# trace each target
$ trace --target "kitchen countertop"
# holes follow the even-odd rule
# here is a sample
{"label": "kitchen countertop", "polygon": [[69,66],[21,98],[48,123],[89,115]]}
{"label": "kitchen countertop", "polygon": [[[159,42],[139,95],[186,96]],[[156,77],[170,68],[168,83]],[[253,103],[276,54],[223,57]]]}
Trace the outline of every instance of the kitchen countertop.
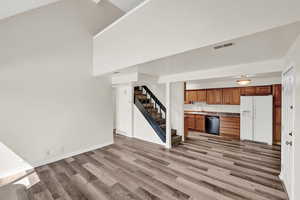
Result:
{"label": "kitchen countertop", "polygon": [[214,116],[221,116],[236,117],[240,117],[240,113],[236,113],[222,112],[215,112],[201,111],[197,111],[187,110],[183,112],[186,114],[197,114],[201,115]]}

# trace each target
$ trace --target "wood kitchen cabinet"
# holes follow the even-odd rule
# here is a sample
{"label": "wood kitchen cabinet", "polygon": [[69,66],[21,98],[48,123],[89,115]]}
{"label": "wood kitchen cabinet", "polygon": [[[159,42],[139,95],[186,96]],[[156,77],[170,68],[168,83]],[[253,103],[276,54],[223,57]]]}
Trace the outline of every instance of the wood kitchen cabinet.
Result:
{"label": "wood kitchen cabinet", "polygon": [[[273,96],[276,94],[281,95],[281,89],[278,85],[273,87],[274,86],[269,85],[267,86],[256,86],[229,88],[208,89],[192,90],[186,90],[185,93],[185,104],[189,104],[195,102],[205,102],[208,104],[214,104],[235,105],[240,105],[240,96],[271,95],[273,94]],[[281,101],[281,96],[275,99],[278,101],[274,102],[278,105]]]}
{"label": "wood kitchen cabinet", "polygon": [[272,93],[272,86],[258,86],[254,87],[256,88],[256,95],[271,95]]}
{"label": "wood kitchen cabinet", "polygon": [[220,135],[236,139],[240,139],[240,117],[222,116],[220,118]]}
{"label": "wood kitchen cabinet", "polygon": [[184,121],[184,138],[185,140],[188,136],[188,132],[189,128],[188,129],[189,117],[186,115],[185,114]]}
{"label": "wood kitchen cabinet", "polygon": [[273,143],[276,144],[280,144],[281,142],[281,132],[282,124],[281,119],[282,111],[281,113],[282,105],[282,88],[281,84],[277,84],[272,86],[273,98]]}
{"label": "wood kitchen cabinet", "polygon": [[195,90],[189,90],[185,91],[186,93],[186,101],[184,101],[188,104],[192,104],[190,103],[195,102],[197,101],[197,91]]}
{"label": "wood kitchen cabinet", "polygon": [[240,88],[224,88],[222,92],[223,97],[222,98],[222,104],[229,105],[240,105]]}
{"label": "wood kitchen cabinet", "polygon": [[223,94],[222,89],[208,89],[207,92],[207,104],[222,104],[222,100],[223,96],[222,94],[222,92]]}
{"label": "wood kitchen cabinet", "polygon": [[187,114],[185,115],[187,119],[187,126],[190,131],[191,128],[191,130],[195,129],[195,118],[194,114]]}
{"label": "wood kitchen cabinet", "polygon": [[188,130],[192,130],[202,132],[206,131],[205,130],[205,117],[204,115],[196,114],[185,114],[185,118],[186,122],[185,123],[187,126]]}
{"label": "wood kitchen cabinet", "polygon": [[206,102],[207,98],[207,93],[206,89],[202,89],[204,90],[197,90],[196,95],[197,93],[197,101],[200,102]]}
{"label": "wood kitchen cabinet", "polygon": [[206,89],[202,89],[204,90],[186,90],[185,93],[185,104],[191,104],[193,102],[206,102]]}
{"label": "wood kitchen cabinet", "polygon": [[277,84],[272,86],[273,87],[272,91],[273,89],[274,106],[280,106],[281,108],[282,98],[282,88],[281,84]]}
{"label": "wood kitchen cabinet", "polygon": [[204,132],[205,132],[205,116],[203,115],[195,115],[195,131]]}
{"label": "wood kitchen cabinet", "polygon": [[240,89],[240,94],[243,96],[247,96],[264,95],[272,95],[272,86],[268,85],[270,86],[256,86],[244,87]]}
{"label": "wood kitchen cabinet", "polygon": [[242,87],[240,90],[240,94],[244,96],[251,96],[256,94],[256,87],[251,86],[249,87]]}

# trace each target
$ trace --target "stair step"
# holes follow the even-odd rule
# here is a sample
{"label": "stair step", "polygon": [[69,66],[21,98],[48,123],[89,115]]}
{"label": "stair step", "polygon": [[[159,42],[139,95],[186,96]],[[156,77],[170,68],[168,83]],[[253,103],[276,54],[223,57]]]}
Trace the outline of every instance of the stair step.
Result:
{"label": "stair step", "polygon": [[182,136],[175,135],[177,136],[173,136],[172,139],[172,146],[176,146],[180,144],[182,140]]}
{"label": "stair step", "polygon": [[173,129],[171,129],[171,133],[172,137],[175,136],[176,136],[177,132],[177,130]]}
{"label": "stair step", "polygon": [[145,103],[142,105],[146,108],[154,108],[154,104],[152,103]]}
{"label": "stair step", "polygon": [[143,94],[139,94],[135,95],[138,99],[148,99],[147,95]]}
{"label": "stair step", "polygon": [[156,108],[147,108],[147,110],[149,113],[154,112],[158,112],[158,109]]}
{"label": "stair step", "polygon": [[163,129],[166,129],[166,124],[162,124],[159,126]]}
{"label": "stair step", "polygon": [[156,113],[151,113],[151,116],[156,119],[157,118],[162,118],[162,114],[160,113],[154,112]]}
{"label": "stair step", "polygon": [[156,122],[160,125],[161,125],[166,123],[165,119],[159,118],[161,119],[157,119]]}
{"label": "stair step", "polygon": [[143,94],[143,91],[141,90],[135,90],[134,93],[137,94]]}
{"label": "stair step", "polygon": [[151,100],[149,99],[139,99],[139,100],[142,104],[146,104],[150,103]]}

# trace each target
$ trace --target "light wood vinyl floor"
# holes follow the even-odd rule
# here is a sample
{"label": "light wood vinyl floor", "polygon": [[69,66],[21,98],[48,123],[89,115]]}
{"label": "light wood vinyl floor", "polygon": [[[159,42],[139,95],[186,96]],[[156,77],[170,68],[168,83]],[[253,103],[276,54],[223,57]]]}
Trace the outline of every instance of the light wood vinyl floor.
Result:
{"label": "light wood vinyl floor", "polygon": [[244,199],[261,200],[275,200],[288,199],[287,195],[278,176],[280,172],[280,147],[248,142],[233,141],[228,139],[213,136],[193,134],[186,142],[170,150],[166,150],[161,146],[135,139],[131,139],[121,136],[115,136],[115,144],[101,149],[86,153],[51,164],[37,168],[36,173],[41,180],[27,190],[32,200],[76,200],[80,199],[101,200],[127,200],[132,199],[143,200],[154,199],[173,200],[177,199],[184,200],[211,200],[215,199],[224,200],[240,200]]}

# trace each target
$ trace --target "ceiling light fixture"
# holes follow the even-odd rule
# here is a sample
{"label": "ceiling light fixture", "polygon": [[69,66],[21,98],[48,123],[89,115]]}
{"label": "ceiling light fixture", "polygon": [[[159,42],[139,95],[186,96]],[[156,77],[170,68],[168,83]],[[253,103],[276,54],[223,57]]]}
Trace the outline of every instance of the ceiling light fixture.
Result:
{"label": "ceiling light fixture", "polygon": [[102,0],[92,0],[97,4]]}
{"label": "ceiling light fixture", "polygon": [[245,86],[250,84],[251,83],[251,79],[247,78],[247,76],[241,76],[241,78],[236,81],[239,85]]}

